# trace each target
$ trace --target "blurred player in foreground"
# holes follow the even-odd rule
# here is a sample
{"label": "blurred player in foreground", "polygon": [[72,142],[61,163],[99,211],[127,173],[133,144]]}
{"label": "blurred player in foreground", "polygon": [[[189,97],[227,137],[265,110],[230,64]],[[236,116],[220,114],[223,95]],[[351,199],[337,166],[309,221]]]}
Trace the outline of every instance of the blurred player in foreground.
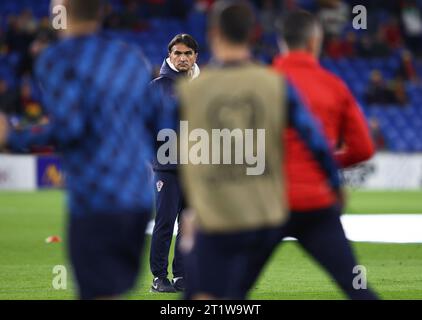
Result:
{"label": "blurred player in foreground", "polygon": [[[156,158],[153,162],[156,210],[155,223],[152,235],[150,257],[150,265],[151,271],[154,276],[151,292],[175,292],[184,290],[184,272],[183,257],[179,249],[179,245],[181,236],[181,215],[185,207],[185,201],[182,192],[179,180],[178,167],[176,164],[160,164]],[[159,77],[153,80],[151,84],[151,89],[164,96],[168,96],[177,106],[177,100],[174,87],[176,80],[183,78],[187,78],[192,80],[198,77],[200,73],[199,68],[196,63],[198,55],[198,45],[194,38],[187,34],[177,34],[170,42],[168,46],[168,56],[164,61],[161,68]],[[174,256],[172,265],[173,279],[172,284],[168,278],[168,264],[169,252],[173,236],[173,232],[176,219],[178,220],[178,232],[174,249]]]}
{"label": "blurred player in foreground", "polygon": [[120,42],[107,40],[98,33],[101,0],[64,0],[53,1],[52,5],[63,4],[67,10],[67,27],[61,34],[62,40],[45,51],[36,63],[36,77],[43,91],[43,105],[50,120],[48,125],[18,131],[8,127],[4,115],[0,119],[0,142],[14,149],[24,151],[31,145],[55,144],[62,156],[67,176],[69,222],[68,227],[68,250],[79,288],[79,298],[84,299],[116,298],[134,286],[138,274],[146,227],[152,211],[153,199],[148,163],[154,155],[155,134],[158,128],[157,114],[166,114],[156,110],[155,100],[148,89],[151,78],[151,73],[138,50]]}
{"label": "blurred player in foreground", "polygon": [[[320,164],[335,192],[339,190],[340,184],[335,163],[327,144],[311,118],[294,94],[292,89],[280,76],[268,69],[252,62],[249,41],[254,25],[253,11],[245,1],[217,1],[213,7],[209,22],[209,37],[214,62],[196,81],[181,84],[179,89],[182,108],[182,118],[187,120],[190,127],[199,129],[201,138],[207,134],[211,137],[218,130],[231,131],[228,141],[211,146],[212,164],[188,164],[182,166],[182,176],[188,202],[195,215],[194,219],[197,229],[193,245],[186,261],[186,299],[221,298],[244,299],[249,289],[273,249],[280,227],[287,217],[287,208],[284,196],[284,179],[280,164],[283,158],[284,148],[280,140],[281,135],[286,126],[290,125],[297,130]],[[264,164],[264,170],[247,174],[251,168],[248,154],[253,149]],[[248,131],[258,135],[244,145],[243,132],[246,136]],[[214,164],[227,156],[231,154],[231,164]],[[200,158],[209,151],[207,147],[196,155]],[[247,288],[241,280],[246,278],[252,281]],[[259,139],[260,130],[264,130],[265,141]],[[189,238],[184,243],[188,250]],[[241,151],[232,148],[236,148],[242,144]],[[194,145],[189,153],[196,149]],[[249,164],[242,163],[245,159]]]}
{"label": "blurred player in foreground", "polygon": [[[281,41],[286,54],[277,58],[274,63],[274,69],[288,77],[306,103],[311,113],[321,122],[325,135],[334,151],[338,145],[342,147],[334,153],[338,163],[342,167],[352,166],[373,156],[374,148],[365,119],[357,103],[343,81],[321,67],[318,60],[322,43],[323,31],[317,19],[309,13],[302,11],[295,11],[286,16],[281,26]],[[302,247],[322,265],[351,299],[372,299],[377,298],[371,291],[352,287],[355,275],[352,271],[357,264],[340,221],[341,207],[338,203],[335,194],[327,183],[324,175],[294,129],[289,129],[285,138],[286,156],[287,191],[291,213],[289,222],[283,227],[281,238],[289,236],[297,238]]]}

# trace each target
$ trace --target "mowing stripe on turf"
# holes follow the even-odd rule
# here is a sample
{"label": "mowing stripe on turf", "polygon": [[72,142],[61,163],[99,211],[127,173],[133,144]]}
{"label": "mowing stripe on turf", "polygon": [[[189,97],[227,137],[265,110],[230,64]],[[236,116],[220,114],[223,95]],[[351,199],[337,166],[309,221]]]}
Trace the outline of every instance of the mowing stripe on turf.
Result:
{"label": "mowing stripe on turf", "polygon": [[[341,217],[342,222],[346,235],[349,240],[359,242],[371,242],[394,243],[422,243],[422,214],[360,214],[346,214]],[[151,234],[154,226],[154,221],[151,221],[147,228],[147,234]],[[177,235],[177,222],[174,229],[174,235]],[[286,240],[295,240],[292,238],[286,238]]]}

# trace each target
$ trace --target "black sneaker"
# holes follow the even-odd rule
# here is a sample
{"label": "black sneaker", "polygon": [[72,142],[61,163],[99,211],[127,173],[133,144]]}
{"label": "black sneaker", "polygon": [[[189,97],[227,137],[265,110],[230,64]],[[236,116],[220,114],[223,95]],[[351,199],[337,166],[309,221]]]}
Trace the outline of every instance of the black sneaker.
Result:
{"label": "black sneaker", "polygon": [[150,290],[151,292],[166,293],[175,293],[176,291],[171,282],[166,278],[160,278],[156,277],[155,279],[154,277],[153,283]]}
{"label": "black sneaker", "polygon": [[173,282],[173,286],[176,291],[183,292],[185,290],[185,286],[184,279],[183,277],[176,277],[178,278],[174,278],[172,282]]}

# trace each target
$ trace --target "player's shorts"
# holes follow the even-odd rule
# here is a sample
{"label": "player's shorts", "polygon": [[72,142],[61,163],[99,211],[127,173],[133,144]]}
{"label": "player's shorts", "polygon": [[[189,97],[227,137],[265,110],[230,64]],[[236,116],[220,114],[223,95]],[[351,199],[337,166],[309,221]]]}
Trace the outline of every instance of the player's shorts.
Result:
{"label": "player's shorts", "polygon": [[[249,231],[224,234],[210,234],[199,232],[196,237],[194,247],[189,255],[186,256],[186,278],[187,286],[185,294],[185,299],[191,299],[197,294],[207,294],[217,298],[230,299],[245,299],[248,292],[277,244],[280,227],[275,228],[266,228],[253,231]],[[247,283],[244,279],[248,279]]]}
{"label": "player's shorts", "polygon": [[96,214],[79,217],[71,217],[69,223],[69,248],[70,258],[79,289],[79,298],[84,299],[89,299],[113,297],[123,294],[132,288],[135,284],[139,271],[145,236],[146,228],[151,216],[150,212],[141,212],[137,214]]}

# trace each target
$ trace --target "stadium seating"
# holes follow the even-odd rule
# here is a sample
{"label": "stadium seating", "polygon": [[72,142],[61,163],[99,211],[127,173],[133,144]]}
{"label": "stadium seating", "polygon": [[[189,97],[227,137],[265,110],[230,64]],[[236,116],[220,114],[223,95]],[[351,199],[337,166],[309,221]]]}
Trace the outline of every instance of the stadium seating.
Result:
{"label": "stadium seating", "polygon": [[[334,60],[326,58],[322,59],[322,64],[327,68],[335,73],[345,81],[360,103],[367,117],[377,119],[380,124],[383,133],[389,150],[399,152],[418,152],[422,151],[422,141],[421,137],[422,123],[422,91],[420,86],[410,83],[406,83],[406,92],[409,98],[409,102],[406,106],[388,105],[366,105],[364,97],[371,70],[377,69],[381,71],[385,79],[389,80],[393,78],[400,62],[399,57],[393,56],[389,58],[379,59],[344,59]],[[419,75],[422,75],[422,65],[418,64],[417,69]]]}
{"label": "stadium seating", "polygon": [[[406,90],[409,100],[408,104],[404,106],[392,106],[366,105],[364,98],[371,70],[377,69],[381,71],[385,79],[389,80],[393,78],[400,62],[400,56],[394,55],[388,58],[365,59],[359,58],[334,60],[327,58],[322,58],[322,64],[345,81],[361,105],[366,116],[378,120],[389,150],[399,152],[422,152],[421,134],[422,130],[422,91],[420,86],[408,83],[406,85]],[[167,44],[171,37],[180,32],[190,33],[197,38],[201,49],[199,63],[204,64],[209,60],[209,53],[206,47],[205,30],[205,15],[193,11],[186,21],[164,18],[154,18],[148,19],[148,29],[143,32],[115,31],[108,31],[109,35],[117,37],[125,41],[142,46],[145,54],[154,66],[160,66],[166,54]],[[0,24],[4,26],[6,16],[10,14],[18,14],[25,8],[31,8],[35,16],[39,18],[46,15],[48,11],[49,0],[39,0],[35,3],[31,0],[1,0],[0,5]],[[19,81],[16,71],[20,58],[15,52],[7,55],[0,55],[0,76],[13,86],[18,85]],[[422,78],[422,62],[415,66],[418,73]],[[119,1],[111,1],[115,8],[119,7]],[[257,56],[262,60],[269,62],[267,56]],[[312,6],[312,1],[303,1],[304,5]],[[273,39],[268,39],[269,43]]]}

